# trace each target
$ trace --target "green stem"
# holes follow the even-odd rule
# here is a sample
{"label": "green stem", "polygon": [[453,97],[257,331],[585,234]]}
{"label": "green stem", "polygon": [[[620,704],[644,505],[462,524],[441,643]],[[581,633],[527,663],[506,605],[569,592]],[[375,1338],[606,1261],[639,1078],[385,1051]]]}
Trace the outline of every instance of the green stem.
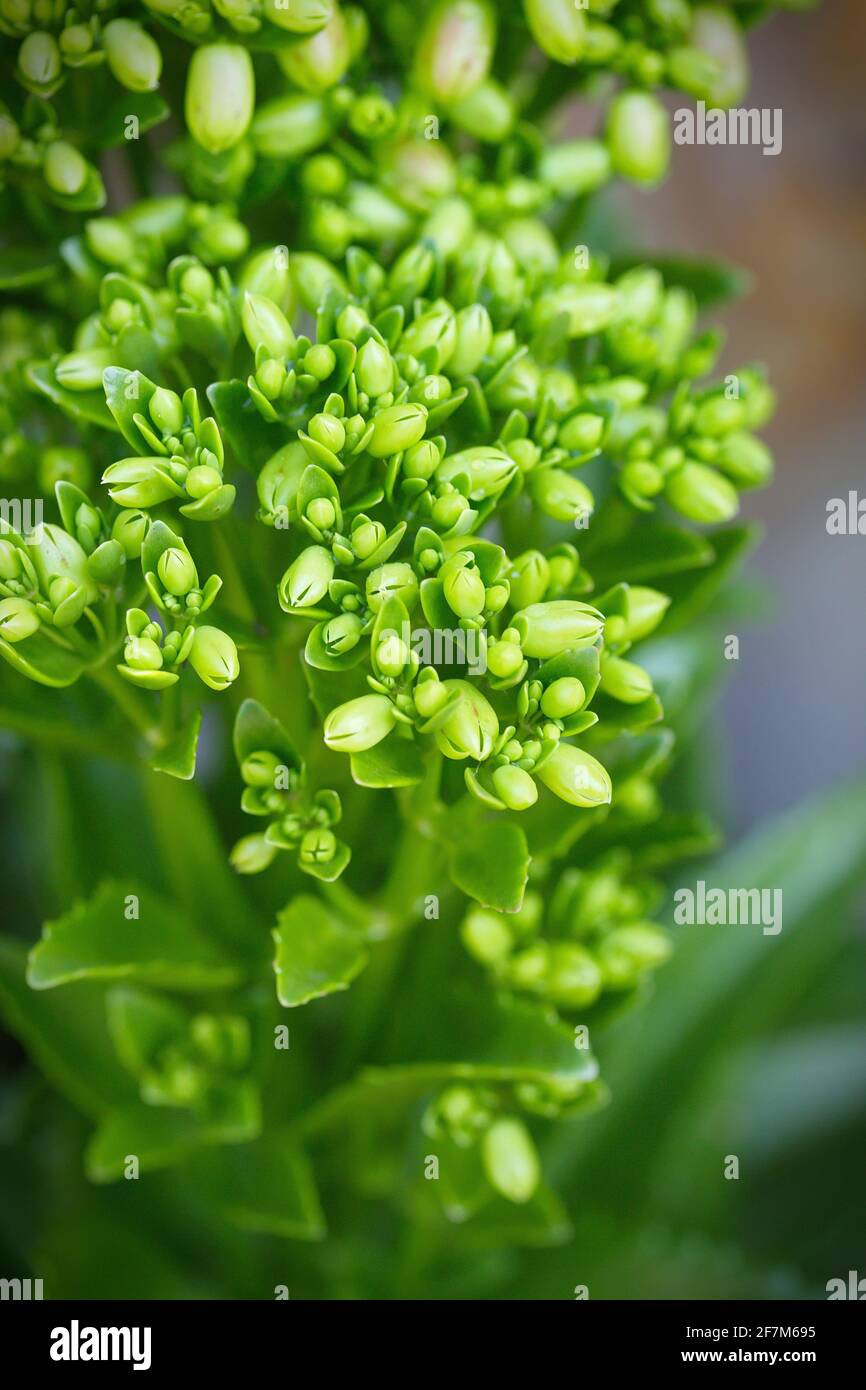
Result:
{"label": "green stem", "polygon": [[153,747],[161,742],[159,730],[150,718],[139,698],[115,671],[104,666],[92,669],[89,673],[92,679],[108,694],[134,726]]}

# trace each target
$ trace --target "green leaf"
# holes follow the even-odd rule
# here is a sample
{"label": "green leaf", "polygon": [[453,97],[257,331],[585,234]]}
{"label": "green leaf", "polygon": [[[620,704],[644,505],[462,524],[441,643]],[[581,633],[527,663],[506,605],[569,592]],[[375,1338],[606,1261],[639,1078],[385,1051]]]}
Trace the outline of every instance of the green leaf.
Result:
{"label": "green leaf", "polygon": [[158,92],[133,92],[125,89],[112,103],[98,124],[93,139],[98,148],[106,149],[121,145],[130,138],[128,121],[131,116],[136,118],[138,125],[136,138],[166,120],[170,113],[169,106]]}
{"label": "green leaf", "polygon": [[154,382],[138,371],[130,371],[120,366],[107,368],[103,375],[103,383],[106,408],[113,420],[109,423],[108,428],[118,428],[135,451],[136,456],[149,457],[153,452],[151,445],[140,432],[134,420],[135,415],[146,415],[149,402],[157,388]]}
{"label": "green leaf", "polygon": [[358,932],[346,926],[329,912],[318,899],[301,894],[280,912],[273,936],[277,950],[274,962],[278,998],[285,1007],[296,1007],[328,994],[345,989],[367,964],[367,952]]}
{"label": "green leaf", "polygon": [[324,1238],[326,1229],[310,1160],[287,1130],[276,1129],[251,1144],[214,1150],[198,1158],[203,1181],[212,1187],[225,1220],[247,1232],[315,1242]]}
{"label": "green leaf", "polygon": [[611,276],[616,277],[628,270],[640,266],[652,266],[660,272],[667,287],[683,287],[693,292],[699,308],[706,308],[716,304],[741,298],[751,288],[752,278],[749,273],[729,263],[674,255],[651,255],[636,253],[615,256],[611,266]]}
{"label": "green leaf", "polygon": [[108,1114],[92,1137],[85,1155],[85,1169],[90,1180],[98,1184],[119,1181],[124,1175],[130,1155],[137,1158],[141,1172],[147,1173],[177,1164],[205,1146],[247,1142],[256,1136],[260,1124],[255,1089],[247,1082],[229,1082],[233,1099],[229,1113],[221,1115],[197,1115],[188,1111],[135,1104]]}
{"label": "green leaf", "polygon": [[202,719],[201,710],[195,710],[171,742],[151,756],[150,765],[155,771],[162,772],[182,780],[191,780],[195,773],[197,748]]}
{"label": "green leaf", "polygon": [[450,870],[452,879],[457,887],[483,905],[504,912],[516,912],[521,907],[529,869],[529,853],[525,835],[517,825],[502,822],[494,823],[478,821],[453,844]]}
{"label": "green leaf", "polygon": [[251,754],[262,751],[269,751],[283,759],[287,766],[297,769],[303,765],[292,740],[280,721],[273,717],[265,707],[254,699],[245,699],[239,708],[233,731],[233,745],[237,761],[240,765]]}
{"label": "green leaf", "polygon": [[391,788],[415,785],[422,780],[424,773],[423,757],[415,740],[402,737],[395,730],[380,743],[365,751],[351,755],[351,770],[354,781],[362,787],[375,788]]}
{"label": "green leaf", "polygon": [[710,538],[714,554],[713,559],[706,568],[669,577],[665,583],[665,592],[672,598],[672,605],[665,617],[661,630],[666,634],[691,624],[709,605],[740,562],[757,544],[761,536],[761,528],[756,525],[744,525],[716,532]]}
{"label": "green leaf", "polygon": [[28,383],[38,392],[46,397],[74,422],[86,425],[95,425],[106,430],[114,430],[115,426],[101,391],[76,392],[64,388],[57,381],[52,363],[43,362],[29,364],[25,373]]}
{"label": "green leaf", "polygon": [[[156,986],[188,990],[226,987],[238,983],[238,970],[208,937],[200,935],[185,916],[147,887],[105,880],[91,900],[78,903],[62,917],[44,925],[41,941],[31,950],[27,977],[32,989],[47,989],[79,979],[129,979]],[[125,914],[132,897],[138,899],[138,915],[130,921]]]}
{"label": "green leaf", "polygon": [[38,631],[21,642],[11,643],[0,637],[0,654],[11,667],[28,678],[42,685],[54,688],[70,687],[80,677],[86,666],[85,660],[76,652],[65,649],[57,644],[42,631]]}
{"label": "green leaf", "polygon": [[599,589],[603,589],[620,582],[645,584],[661,577],[710,565],[715,557],[711,538],[693,534],[678,527],[652,523],[642,526],[636,524],[628,537],[619,543],[612,544],[593,558],[593,576]]}
{"label": "green leaf", "polygon": [[185,1036],[189,1022],[187,1012],[173,1001],[160,995],[133,987],[119,986],[107,990],[105,1003],[108,1029],[118,1057],[125,1068],[135,1077],[141,1079],[151,1065],[154,1058],[166,1045]]}
{"label": "green leaf", "polygon": [[60,268],[60,263],[54,249],[49,247],[29,246],[6,246],[0,250],[0,290],[6,291],[29,288],[45,283],[56,276]]}
{"label": "green leaf", "polygon": [[35,993],[26,984],[26,949],[16,941],[3,937],[0,941],[0,1014],[8,1031],[20,1041],[41,1071],[79,1110],[95,1118],[113,1107],[129,1103],[135,1096],[135,1086],[119,1065],[105,1022],[104,988],[98,984],[80,983],[51,998]]}

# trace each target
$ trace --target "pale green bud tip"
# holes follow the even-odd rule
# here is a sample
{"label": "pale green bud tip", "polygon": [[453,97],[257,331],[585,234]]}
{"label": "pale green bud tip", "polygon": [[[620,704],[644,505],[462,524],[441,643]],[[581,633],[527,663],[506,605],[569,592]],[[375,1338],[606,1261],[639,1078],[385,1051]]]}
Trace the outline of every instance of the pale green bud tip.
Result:
{"label": "pale green bud tip", "polygon": [[407,449],[421,440],[426,432],[427,410],[423,405],[408,402],[402,405],[389,406],[378,412],[374,418],[374,434],[367,448],[374,458],[384,458]]}
{"label": "pale green bud tip", "polygon": [[469,682],[460,680],[450,680],[442,683],[447,698],[456,693],[461,697],[455,708],[435,734],[437,744],[445,756],[454,760],[470,758],[477,762],[485,761],[491,755],[499,730],[498,718],[493,708],[480,690]]}
{"label": "pale green bud tip", "polygon": [[121,84],[130,90],[140,92],[152,90],[158,86],[162,65],[162,57],[159,47],[153,38],[139,24],[127,19],[116,19],[108,23],[103,31],[103,37],[107,60],[112,73]]}
{"label": "pale green bud tip", "polygon": [[543,693],[541,700],[541,709],[548,718],[555,719],[566,718],[582,708],[585,700],[585,690],[581,681],[573,677],[562,677],[552,682]]}
{"label": "pale green bud tip", "polygon": [[700,524],[720,524],[733,518],[740,507],[736,489],[726,476],[703,464],[694,462],[686,462],[680,469],[669,477],[665,486],[665,497],[672,507],[686,517]]}
{"label": "pale green bud tip", "polygon": [[586,19],[583,9],[573,0],[524,0],[524,9],[529,27],[537,44],[550,57],[561,64],[572,65],[580,58],[583,51],[586,34]]}
{"label": "pale green bud tip", "polygon": [[531,1199],[538,1187],[541,1175],[539,1159],[531,1136],[525,1125],[517,1119],[505,1118],[494,1121],[482,1139],[482,1158],[485,1172],[492,1186],[507,1200],[522,1205]]}
{"label": "pale green bud tip", "polygon": [[617,657],[607,657],[602,665],[601,680],[601,687],[615,699],[628,704],[639,704],[652,693],[652,680],[646,671],[636,663]]}
{"label": "pale green bud tip", "polygon": [[158,576],[168,593],[178,597],[187,593],[198,585],[198,579],[194,562],[188,552],[177,547],[172,547],[163,552],[159,558],[157,565]]}
{"label": "pale green bud tip", "polygon": [[644,185],[652,185],[659,182],[667,171],[670,155],[670,134],[668,113],[658,99],[648,92],[633,90],[620,93],[610,105],[607,124],[607,142],[615,171],[623,177]]}
{"label": "pale green bud tip", "polygon": [[238,45],[219,43],[206,45],[195,50],[188,69],[185,108],[187,126],[193,138],[211,154],[219,154],[237,144],[244,136],[252,118],[255,102],[255,81],[252,61],[248,50]]}
{"label": "pale green bud tip", "polygon": [[295,335],[284,314],[272,300],[262,295],[245,292],[242,312],[242,323],[244,334],[253,351],[263,344],[272,358],[285,358],[295,346]]}
{"label": "pale green bud tip", "polygon": [[492,778],[495,790],[502,801],[512,810],[521,811],[530,808],[537,800],[538,792],[535,782],[528,772],[519,767],[507,765],[495,769]]}
{"label": "pale green bud tip", "polygon": [[546,659],[568,650],[590,645],[602,635],[604,624],[603,615],[589,605],[578,601],[565,599],[531,605],[516,614],[513,625],[519,636],[524,653],[530,657]]}
{"label": "pale green bud tip", "polygon": [[311,546],[304,551],[287,570],[280,584],[280,597],[284,607],[311,607],[318,603],[326,594],[335,569],[335,562],[331,553],[322,546]]}
{"label": "pale green bud tip", "polygon": [[332,750],[350,753],[364,751],[381,742],[392,730],[396,721],[393,705],[385,695],[371,693],[348,702],[331,711],[324,722],[324,742]]}
{"label": "pale green bud tip", "polygon": [[33,604],[24,598],[9,598],[0,601],[0,638],[6,641],[15,643],[25,639],[37,631],[40,625],[40,618]]}
{"label": "pale green bud tip", "polygon": [[539,769],[537,775],[546,786],[564,801],[579,807],[593,807],[610,803],[612,794],[611,780],[606,770],[593,756],[568,743],[560,743]]}
{"label": "pale green bud tip", "polygon": [[493,55],[496,29],[495,12],[487,0],[439,0],[428,16],[417,52],[416,73],[420,84],[436,100],[445,104],[458,101],[470,94],[488,74]]}
{"label": "pale green bud tip", "polygon": [[73,196],[80,192],[86,181],[88,173],[87,162],[77,149],[63,140],[51,142],[46,151],[43,166],[43,177],[50,188],[56,193],[68,196]]}
{"label": "pale green bud tip", "polygon": [[213,689],[219,691],[226,689],[239,675],[239,663],[236,645],[230,636],[217,628],[205,626],[196,629],[189,660],[202,681]]}
{"label": "pale green bud tip", "polygon": [[252,874],[260,872],[269,867],[277,853],[277,848],[267,842],[263,833],[245,836],[235,844],[229,856],[230,863],[235,872],[243,874]]}

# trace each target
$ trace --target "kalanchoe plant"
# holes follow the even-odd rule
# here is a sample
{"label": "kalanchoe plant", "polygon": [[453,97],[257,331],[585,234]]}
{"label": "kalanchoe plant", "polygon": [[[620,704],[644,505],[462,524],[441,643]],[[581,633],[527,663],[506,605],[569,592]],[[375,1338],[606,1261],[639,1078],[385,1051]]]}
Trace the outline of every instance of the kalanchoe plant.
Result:
{"label": "kalanchoe plant", "polygon": [[[606,1017],[641,997],[670,947],[654,916],[665,866],[714,842],[706,822],[666,803],[660,784],[674,750],[657,684],[657,637],[694,621],[751,537],[733,522],[742,492],[769,482],[773,460],[758,434],[773,412],[773,392],[755,365],[711,383],[723,338],[700,314],[740,285],[735,272],[671,257],[624,257],[583,241],[585,199],[617,176],[647,187],[664,178],[671,142],[659,86],[721,104],[738,99],[748,75],[742,22],[769,6],[628,0],[347,4],[322,0],[152,0],[89,5],[0,0],[6,106],[0,108],[0,195],[11,231],[0,252],[0,291],[22,301],[2,309],[0,479],[11,496],[0,521],[0,720],[69,760],[85,751],[120,780],[98,798],[147,827],[101,888],[65,869],[91,896],[61,907],[31,955],[27,979],[35,991],[89,979],[62,1019],[103,1070],[66,1086],[99,1123],[86,1163],[95,1181],[116,1181],[129,1151],[148,1169],[218,1160],[219,1222],[318,1239],[324,1231],[305,1143],[345,1127],[370,1190],[403,1183],[401,1153],[436,1146],[446,1218],[504,1221],[510,1239],[555,1240],[562,1218],[538,1157],[547,1121],[582,1114],[607,1099],[595,1050]],[[303,1080],[309,1032],[291,1081],[276,1075],[282,1012],[354,986],[343,1013],[323,1009],[321,1058]],[[596,138],[554,142],[546,132],[549,109],[604,76],[616,79]],[[161,173],[147,131],[171,112],[174,122]],[[20,677],[51,688],[56,704],[28,706]],[[239,1155],[245,1196],[234,1193],[228,1147]],[[109,148],[117,183],[105,214]],[[23,524],[28,498],[47,513]],[[414,926],[418,951],[398,956]]]}

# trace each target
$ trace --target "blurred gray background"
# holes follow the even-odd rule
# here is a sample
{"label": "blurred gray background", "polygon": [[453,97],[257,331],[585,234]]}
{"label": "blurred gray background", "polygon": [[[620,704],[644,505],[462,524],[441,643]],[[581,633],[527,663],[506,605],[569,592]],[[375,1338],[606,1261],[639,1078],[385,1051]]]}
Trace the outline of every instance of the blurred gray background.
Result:
{"label": "blurred gray background", "polygon": [[783,13],[751,34],[752,84],[742,105],[783,109],[783,147],[779,156],[764,156],[758,146],[675,147],[672,172],[663,187],[649,194],[629,190],[617,196],[627,218],[635,219],[633,245],[731,260],[755,277],[751,294],[722,313],[730,337],[721,363],[725,371],[750,361],[765,361],[779,396],[777,416],[765,435],[776,456],[777,478],[768,491],[747,496],[743,514],[767,528],[764,543],[751,560],[751,573],[765,579],[771,595],[746,624],[740,616],[731,628],[740,635],[740,662],[730,662],[722,713],[732,831],[736,832],[866,767],[866,536],[828,536],[826,502],[856,489],[866,499],[866,121],[866,6],[862,0],[826,0],[815,13]]}

